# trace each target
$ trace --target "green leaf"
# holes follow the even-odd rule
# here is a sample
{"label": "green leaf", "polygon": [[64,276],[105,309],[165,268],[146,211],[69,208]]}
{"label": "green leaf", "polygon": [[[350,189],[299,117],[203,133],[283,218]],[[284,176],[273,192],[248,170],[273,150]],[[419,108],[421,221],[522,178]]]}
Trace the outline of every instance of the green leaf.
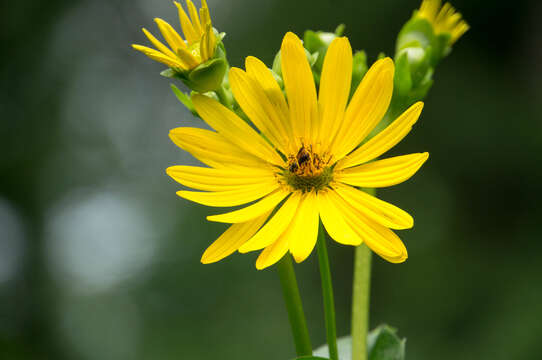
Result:
{"label": "green leaf", "polygon": [[382,325],[369,333],[367,341],[368,341],[369,360],[404,360],[405,356],[405,347],[406,339],[400,339],[396,334],[396,330],[386,325]]}
{"label": "green leaf", "polygon": [[[352,356],[352,351],[351,336],[346,336],[337,339],[337,344],[338,350],[339,360],[351,360]],[[328,345],[326,343],[313,351],[314,356],[320,356],[325,358],[329,357]]]}
{"label": "green leaf", "polygon": [[[367,338],[368,350],[368,360],[404,360],[405,356],[405,339],[400,339],[396,334],[396,330],[386,325],[381,325],[369,333]],[[339,360],[351,360],[352,356],[352,344],[350,335],[338,339],[337,342],[339,356]],[[328,358],[329,354],[327,345],[323,345],[315,350],[313,350],[317,360],[320,357]]]}
{"label": "green leaf", "polygon": [[342,36],[346,27],[346,25],[344,24],[339,24],[335,30],[334,32],[337,37],[338,37]]}
{"label": "green leaf", "polygon": [[173,69],[169,68],[165,70],[163,70],[160,74],[160,75],[165,77],[172,78],[176,76],[176,72]]}
{"label": "green leaf", "polygon": [[179,101],[195,115],[198,116],[198,115],[192,103],[190,96],[186,94],[179,89],[173,84],[171,84],[171,88],[173,92]]}
{"label": "green leaf", "polygon": [[318,357],[314,356],[304,356],[294,359],[297,360],[331,360],[328,358]]}

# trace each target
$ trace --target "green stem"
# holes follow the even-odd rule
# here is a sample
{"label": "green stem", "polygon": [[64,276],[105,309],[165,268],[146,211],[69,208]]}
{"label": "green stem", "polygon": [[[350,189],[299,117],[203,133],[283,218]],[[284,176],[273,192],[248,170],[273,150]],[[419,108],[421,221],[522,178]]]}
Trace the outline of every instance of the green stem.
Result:
{"label": "green stem", "polygon": [[321,277],[323,296],[325,320],[327,343],[328,343],[329,355],[331,360],[338,360],[338,353],[337,344],[335,312],[333,290],[328,255],[327,251],[325,231],[321,222],[320,223],[317,244],[317,248],[320,271]]}
{"label": "green stem", "polygon": [[367,338],[369,322],[370,277],[371,267],[371,250],[364,244],[362,244],[355,249],[353,289],[352,304],[351,336],[352,340],[352,360],[365,360],[368,358],[367,347]]}
{"label": "green stem", "polygon": [[284,298],[293,335],[297,356],[308,356],[312,355],[312,347],[307,327],[304,313],[300,295],[294,270],[291,258],[292,257],[288,254],[281,259],[278,263],[277,268],[283,292]]}
{"label": "green stem", "polygon": [[215,91],[215,92],[219,99],[220,103],[227,107],[227,108],[232,109],[232,104],[233,106],[232,99],[232,95],[224,88],[223,84],[221,87],[216,90]]}

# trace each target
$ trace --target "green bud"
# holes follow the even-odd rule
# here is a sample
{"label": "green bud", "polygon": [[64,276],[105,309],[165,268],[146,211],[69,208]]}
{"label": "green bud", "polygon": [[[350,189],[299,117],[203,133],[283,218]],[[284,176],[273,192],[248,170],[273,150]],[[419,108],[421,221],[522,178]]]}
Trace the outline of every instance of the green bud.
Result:
{"label": "green bud", "polygon": [[412,88],[412,80],[409,63],[408,54],[407,52],[404,52],[396,58],[395,63],[394,88],[394,93],[402,98],[407,97],[410,92]]}
{"label": "green bud", "polygon": [[408,65],[408,70],[410,74],[413,85],[415,87],[421,82],[431,68],[431,61],[432,47],[425,48],[419,47],[407,47],[403,49],[396,54],[396,62],[401,58],[406,59],[402,61],[405,61]]}
{"label": "green bud", "polygon": [[398,36],[396,44],[396,53],[408,47],[418,47],[425,48],[432,45],[434,41],[434,35],[433,28],[429,22],[422,18],[413,17],[402,28]]}
{"label": "green bud", "polygon": [[276,54],[273,61],[272,67],[272,71],[281,78],[282,78],[281,61],[281,51],[279,50]]}
{"label": "green bud", "polygon": [[[282,77],[281,60],[281,51],[279,50],[276,54],[273,61],[272,70],[276,76]],[[318,53],[311,54],[306,48],[305,50],[305,54],[309,63],[311,67],[314,67],[320,57]]]}
{"label": "green bud", "polygon": [[216,58],[201,64],[192,70],[188,72],[186,78],[180,78],[189,88],[201,93],[218,89],[221,85],[227,69],[227,64],[224,58]]}
{"label": "green bud", "polygon": [[367,58],[365,51],[358,51],[354,54],[353,59],[352,80],[350,94],[350,98],[357,88],[366,72],[368,71]]}
{"label": "green bud", "polygon": [[307,30],[304,34],[303,40],[304,46],[307,51],[312,54],[318,54],[318,58],[316,60],[313,65],[316,74],[319,79],[323,65],[324,58],[328,48],[332,41],[343,34],[345,28],[345,24],[340,24],[333,33],[329,32]]}
{"label": "green bud", "polygon": [[[162,76],[179,79],[189,88],[199,93],[203,93],[215,90],[221,86],[227,70],[228,66],[225,49],[223,43],[219,42],[212,58],[200,64],[196,67],[190,70],[185,71],[171,68],[165,70],[160,73]],[[223,33],[218,36],[219,40],[223,37]]]}

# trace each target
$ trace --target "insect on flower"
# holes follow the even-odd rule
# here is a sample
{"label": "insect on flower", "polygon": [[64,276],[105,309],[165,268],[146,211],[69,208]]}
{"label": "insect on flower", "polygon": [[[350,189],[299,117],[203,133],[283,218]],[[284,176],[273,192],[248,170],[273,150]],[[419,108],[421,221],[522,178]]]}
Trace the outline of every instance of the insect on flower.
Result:
{"label": "insect on flower", "polygon": [[250,204],[240,209],[217,215],[208,216],[207,220],[232,224],[203,254],[201,261],[205,263],[215,262],[237,251],[242,253],[262,250],[255,265],[260,270],[274,264],[289,251],[298,263],[307,258],[315,247],[320,219],[330,236],[338,243],[357,246],[363,242],[376,253],[390,262],[398,263],[406,260],[407,252],[403,243],[391,229],[405,229],[413,227],[413,219],[408,213],[359,189],[365,187],[383,187],[395,185],[409,179],[428,158],[428,153],[417,153],[376,160],[407,135],[419,116],[423,106],[422,102],[415,103],[379,134],[363,142],[381,120],[388,108],[393,90],[394,62],[388,58],[379,60],[369,69],[349,102],[352,68],[352,50],[347,37],[335,38],[326,52],[318,94],[302,42],[292,33],[286,33],[281,47],[282,69],[286,98],[270,70],[254,56],[246,59],[246,70],[232,68],[228,75],[234,97],[253,125],[249,125],[234,112],[208,96],[196,94],[191,98],[198,115],[214,130],[183,127],[171,130],[170,137],[178,146],[189,152],[209,167],[171,166],[166,172],[181,184],[200,191],[178,191],[178,196],[207,206],[228,207]]}

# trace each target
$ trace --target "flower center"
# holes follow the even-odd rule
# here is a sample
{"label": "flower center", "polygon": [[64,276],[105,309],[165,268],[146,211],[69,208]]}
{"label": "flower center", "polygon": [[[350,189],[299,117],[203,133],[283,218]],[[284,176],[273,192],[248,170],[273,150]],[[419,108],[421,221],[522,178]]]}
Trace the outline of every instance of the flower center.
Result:
{"label": "flower center", "polygon": [[290,155],[288,158],[288,165],[282,174],[287,184],[296,189],[304,192],[308,192],[313,190],[318,191],[328,185],[333,178],[333,173],[332,168],[329,164],[330,157],[325,154],[321,155],[312,151],[312,146],[308,146],[302,145],[296,155]]}

